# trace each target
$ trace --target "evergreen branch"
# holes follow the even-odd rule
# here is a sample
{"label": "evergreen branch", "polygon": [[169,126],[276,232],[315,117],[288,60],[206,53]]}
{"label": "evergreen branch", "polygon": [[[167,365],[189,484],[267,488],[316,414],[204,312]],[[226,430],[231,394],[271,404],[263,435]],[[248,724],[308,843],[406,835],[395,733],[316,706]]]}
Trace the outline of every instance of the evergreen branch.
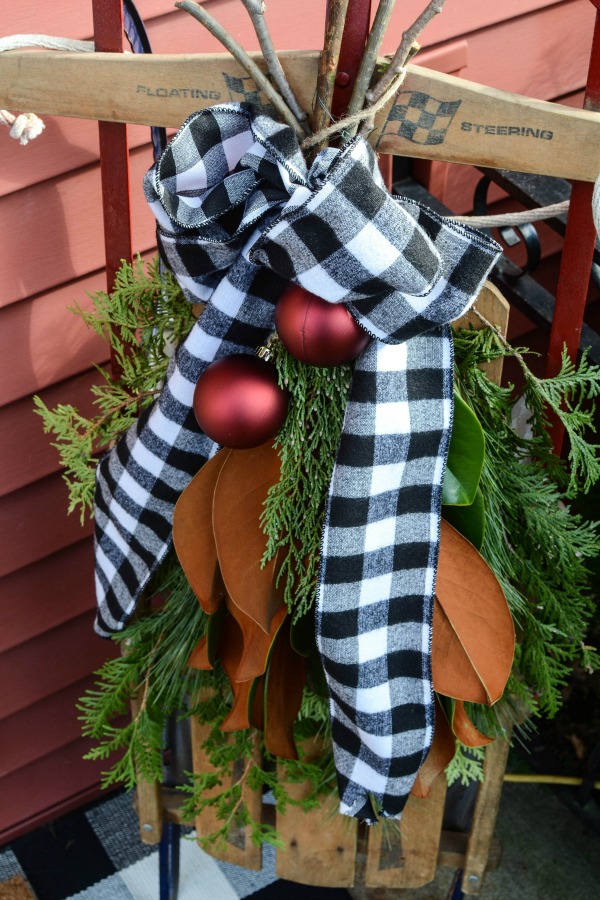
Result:
{"label": "evergreen branch", "polygon": [[484,778],[483,770],[484,752],[483,748],[470,748],[465,746],[458,740],[456,740],[456,751],[454,757],[448,765],[445,771],[447,782],[449,786],[456,782],[466,787],[473,782],[483,782]]}
{"label": "evergreen branch", "polygon": [[267,537],[267,546],[262,564],[278,555],[278,583],[283,581],[285,602],[296,620],[310,609],[315,595],[326,501],[333,467],[341,434],[346,398],[351,380],[351,368],[347,366],[324,368],[309,366],[293,358],[277,340],[270,347],[278,372],[279,384],[290,391],[288,415],[276,441],[281,461],[280,481],[270,488],[261,519],[261,525]]}
{"label": "evergreen branch", "polygon": [[[164,726],[169,717],[186,710],[188,696],[200,689],[205,674],[188,668],[187,661],[193,648],[204,632],[206,619],[176,559],[172,555],[161,567],[154,580],[152,593],[166,597],[162,606],[132,623],[114,639],[126,648],[124,654],[107,661],[98,672],[95,686],[87,691],[78,703],[83,735],[97,742],[85,758],[107,760],[117,751],[125,751],[103,774],[103,786],[122,782],[129,789],[139,780],[160,781],[162,776],[162,746]],[[141,690],[141,699],[130,721],[123,724],[113,723],[129,712],[131,702]]]}
{"label": "evergreen branch", "polygon": [[158,258],[145,264],[139,256],[131,265],[124,262],[116,276],[114,291],[110,294],[99,292],[91,296],[92,310],[84,310],[77,304],[71,308],[95,333],[105,338],[110,345],[120,374],[116,381],[103,368],[97,367],[102,382],[92,385],[93,404],[97,411],[91,418],[83,417],[73,405],[61,404],[50,410],[39,396],[34,397],[35,411],[42,417],[44,432],[54,434],[56,440],[52,444],[58,451],[64,479],[69,489],[69,513],[79,507],[82,524],[87,514],[92,514],[95,485],[95,470],[100,452],[117,440],[137,421],[140,411],[153,402],[165,378],[172,348],[189,332],[195,321],[192,307],[184,298],[174,276],[160,270]]}
{"label": "evergreen branch", "polygon": [[491,341],[496,345],[488,360],[511,354],[518,362],[525,380],[524,396],[535,423],[539,451],[544,444],[547,461],[552,462],[551,438],[549,432],[551,421],[548,410],[561,421],[568,438],[570,471],[568,477],[567,496],[572,497],[579,491],[587,492],[600,476],[600,444],[589,442],[585,433],[593,427],[596,399],[600,393],[600,367],[589,362],[585,351],[578,366],[571,360],[565,346],[562,353],[560,371],[553,377],[540,379],[530,369],[521,350],[512,346],[496,327],[477,310],[473,311],[484,325],[488,336],[485,350],[479,349],[487,359]]}
{"label": "evergreen branch", "polygon": [[[573,491],[574,475],[566,473],[563,461],[553,455],[547,431],[546,408],[561,408],[571,432],[580,436],[583,444],[570,459],[577,464],[576,479],[585,486],[594,479],[598,465],[596,446],[585,443],[582,431],[587,420],[582,405],[588,397],[597,396],[599,372],[584,360],[578,370],[567,360],[555,379],[542,380],[526,374],[526,392],[530,414],[531,437],[520,436],[512,427],[511,418],[516,399],[512,388],[502,388],[492,383],[477,364],[507,353],[518,354],[522,367],[527,368],[523,355],[502,343],[492,329],[459,331],[455,336],[456,380],[462,394],[478,416],[486,433],[486,453],[480,485],[486,501],[486,530],[482,552],[501,583],[517,626],[519,643],[515,660],[515,679],[523,699],[528,693],[533,709],[553,716],[562,703],[560,690],[570,674],[573,660],[578,657],[593,610],[586,562],[600,553],[597,523],[584,522],[568,505],[566,491]],[[595,665],[598,661],[592,648],[588,664]]]}

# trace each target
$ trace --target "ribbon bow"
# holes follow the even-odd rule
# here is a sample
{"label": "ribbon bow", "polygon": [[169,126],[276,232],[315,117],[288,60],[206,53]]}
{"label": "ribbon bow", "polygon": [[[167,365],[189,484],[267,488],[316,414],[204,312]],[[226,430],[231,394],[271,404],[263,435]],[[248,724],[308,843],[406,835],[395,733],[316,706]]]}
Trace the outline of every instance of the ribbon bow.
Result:
{"label": "ribbon bow", "polygon": [[96,629],[103,636],[123,628],[150,576],[170,547],[173,507],[180,493],[218,446],[197,427],[192,409],[193,387],[211,361],[234,352],[252,352],[272,333],[276,300],[291,279],[329,302],[345,302],[356,319],[375,338],[357,361],[327,506],[317,603],[317,641],[328,683],[341,812],[374,821],[374,797],[381,815],[399,817],[432,738],[434,720],[430,652],[432,606],[439,541],[441,491],[452,419],[453,380],[450,323],[470,306],[498,255],[499,246],[479,232],[445,221],[417,203],[391,197],[382,183],[373,149],[359,137],[343,148],[322,150],[308,171],[293,131],[244,104],[225,104],[190,116],[145,179],[145,195],[157,220],[159,249],[189,300],[206,302],[205,310],[172,361],[162,395],[99,463],[96,496],[96,567],[98,602]]}

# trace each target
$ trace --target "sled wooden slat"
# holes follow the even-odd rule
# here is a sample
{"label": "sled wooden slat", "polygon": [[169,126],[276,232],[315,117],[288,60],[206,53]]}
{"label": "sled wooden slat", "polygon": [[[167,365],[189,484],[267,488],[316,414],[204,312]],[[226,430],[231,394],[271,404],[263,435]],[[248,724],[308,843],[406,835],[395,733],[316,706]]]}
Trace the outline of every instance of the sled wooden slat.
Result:
{"label": "sled wooden slat", "polygon": [[410,795],[399,825],[390,822],[368,830],[368,845],[365,881],[369,888],[415,888],[426,884],[434,879],[437,865],[447,784],[444,773],[433,782],[429,796],[423,800]]}
{"label": "sled wooden slat", "polygon": [[[324,804],[306,812],[295,806],[288,805],[284,815],[276,813],[276,828],[287,849],[277,852],[276,873],[280,878],[309,885],[325,887],[351,887],[355,881],[357,838],[357,820],[337,815],[337,799],[330,797]],[[286,783],[286,790],[294,800],[304,800],[310,790],[306,783],[294,784]]]}
{"label": "sled wooden slat", "polygon": [[465,894],[479,894],[487,865],[499,808],[503,781],[509,750],[509,742],[498,739],[486,748],[483,770],[484,780],[478,790],[463,870],[462,889]]}
{"label": "sled wooden slat", "polygon": [[[483,287],[477,299],[475,306],[480,316],[471,308],[463,317],[452,324],[454,328],[481,328],[483,323],[480,315],[499,330],[503,336],[507,335],[510,306],[499,290],[490,282],[486,282]],[[490,362],[482,364],[481,368],[486,372],[489,378],[497,384],[501,381],[503,366],[503,356]]]}
{"label": "sled wooden slat", "polygon": [[[251,870],[261,870],[261,849],[252,842],[249,827],[239,827],[234,825],[230,829],[227,841],[217,842],[218,850],[214,851],[220,860],[238,865]],[[202,747],[209,734],[210,726],[200,724],[194,717],[191,724],[193,772],[201,773],[215,771]],[[223,823],[217,818],[215,810],[209,805],[196,817],[195,825],[198,838],[206,837],[218,831]],[[250,791],[244,786],[242,790],[242,799],[252,819],[261,822],[262,810],[262,798],[259,793]],[[239,780],[248,761],[240,759],[233,769],[231,776],[231,784]],[[223,788],[216,787],[217,792]]]}
{"label": "sled wooden slat", "polygon": [[[593,182],[600,171],[600,113],[575,109],[494,89],[411,64],[397,98],[379,113],[370,139],[380,153],[498,168]],[[38,113],[178,128],[191,113],[223,101],[256,101],[258,96],[251,77],[227,54],[179,55],[129,55],[125,54],[15,51],[0,54],[0,107],[24,109]],[[279,56],[302,107],[311,109],[319,54],[312,51],[286,51]],[[264,68],[260,55],[254,55],[255,61]]]}

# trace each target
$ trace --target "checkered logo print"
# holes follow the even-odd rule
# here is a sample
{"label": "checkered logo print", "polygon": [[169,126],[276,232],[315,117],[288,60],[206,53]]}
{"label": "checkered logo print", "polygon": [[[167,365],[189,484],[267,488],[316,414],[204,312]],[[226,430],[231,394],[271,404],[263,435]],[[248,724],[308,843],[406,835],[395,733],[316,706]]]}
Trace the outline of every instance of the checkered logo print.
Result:
{"label": "checkered logo print", "polygon": [[261,99],[266,100],[266,98],[262,97],[253,80],[250,76],[241,77],[237,76],[233,76],[226,72],[222,72],[223,77],[231,102],[241,102],[259,107],[264,114],[274,114],[275,110],[274,106],[267,102],[261,103]]}
{"label": "checkered logo print", "polygon": [[435,145],[443,143],[449,127],[462,101],[441,101],[421,91],[405,91],[398,94],[386,122],[380,138],[385,134],[393,134],[404,138],[413,143],[424,145]]}
{"label": "checkered logo print", "polygon": [[293,131],[243,104],[227,104],[195,114],[185,123],[145,180],[146,197],[157,219],[160,252],[190,300],[205,300],[206,309],[173,359],[161,397],[99,463],[96,496],[97,631],[104,636],[121,629],[132,614],[145,585],[170,546],[173,508],[178,496],[217,446],[199,430],[191,410],[195,381],[212,360],[234,352],[252,352],[274,328],[274,307],[287,282],[294,281],[332,303],[343,302],[374,339],[357,361],[327,506],[317,600],[317,639],[330,691],[333,738],[342,812],[373,821],[377,815],[399,816],[431,740],[434,727],[430,662],[431,612],[439,539],[441,489],[452,416],[452,346],[448,324],[468,309],[501,249],[483,234],[445,221],[424,207],[392,197],[382,184],[373,150],[359,137],[340,150],[324,149],[307,171]]}

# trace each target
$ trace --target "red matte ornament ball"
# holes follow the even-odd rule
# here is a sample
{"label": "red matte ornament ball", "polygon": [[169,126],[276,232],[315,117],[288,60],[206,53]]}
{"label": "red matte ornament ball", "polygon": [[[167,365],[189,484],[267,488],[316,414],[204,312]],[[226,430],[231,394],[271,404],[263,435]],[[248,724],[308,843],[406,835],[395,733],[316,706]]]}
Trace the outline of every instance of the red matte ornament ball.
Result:
{"label": "red matte ornament ball", "polygon": [[276,434],[284,423],[287,413],[289,398],[287,391],[279,387],[275,367],[255,356],[244,354],[233,354],[213,362],[199,378],[194,392],[193,408],[198,423],[206,435],[222,446],[232,449],[247,449],[258,446]]}
{"label": "red matte ornament ball", "polygon": [[294,284],[290,284],[278,301],[275,312],[275,326],[280,339],[290,354],[301,361],[313,366],[326,367],[347,363],[356,358],[370,342],[371,337],[355,320],[343,303],[330,303]]}

